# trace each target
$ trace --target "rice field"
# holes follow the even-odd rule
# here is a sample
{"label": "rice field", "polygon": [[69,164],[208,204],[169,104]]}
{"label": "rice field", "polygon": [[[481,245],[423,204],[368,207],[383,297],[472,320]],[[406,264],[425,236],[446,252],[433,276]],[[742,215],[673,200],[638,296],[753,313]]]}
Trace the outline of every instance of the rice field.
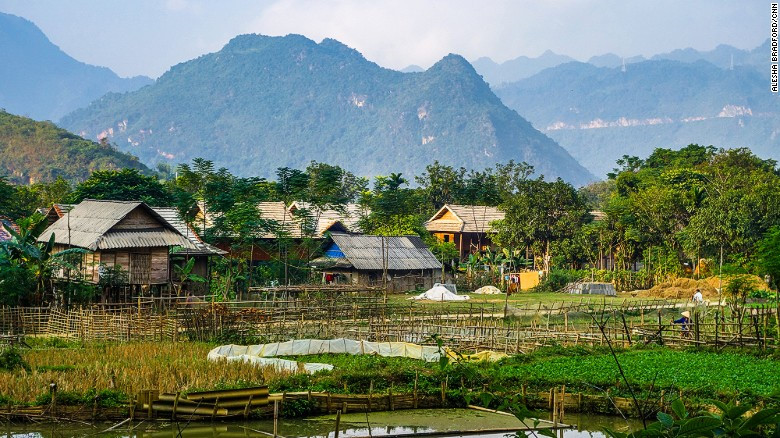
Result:
{"label": "rice field", "polygon": [[0,399],[9,399],[15,402],[32,403],[42,394],[48,394],[50,383],[56,383],[60,392],[68,391],[83,394],[91,390],[113,390],[129,395],[134,394],[143,389],[158,389],[166,392],[187,391],[257,385],[285,376],[272,368],[254,366],[242,363],[215,363],[207,360],[207,353],[213,346],[201,343],[143,342],[126,343],[93,343],[69,345],[65,348],[47,347],[21,350],[24,359],[29,366],[29,370],[0,371]]}

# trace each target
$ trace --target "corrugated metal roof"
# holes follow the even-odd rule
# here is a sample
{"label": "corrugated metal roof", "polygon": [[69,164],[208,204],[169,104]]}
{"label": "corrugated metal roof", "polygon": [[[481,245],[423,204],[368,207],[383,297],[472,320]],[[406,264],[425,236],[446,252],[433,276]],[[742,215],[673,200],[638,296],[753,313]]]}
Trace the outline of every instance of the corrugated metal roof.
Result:
{"label": "corrugated metal roof", "polygon": [[226,252],[203,241],[194,230],[181,219],[177,209],[173,207],[152,207],[152,209],[176,229],[182,235],[189,239],[196,249],[184,249],[178,254],[201,255],[219,255],[226,254]]}
{"label": "corrugated metal roof", "polygon": [[[433,232],[458,232],[487,233],[492,231],[491,222],[504,219],[505,215],[502,211],[495,207],[485,206],[473,206],[450,204],[444,206],[425,223],[426,230]],[[450,212],[457,218],[453,219],[441,219],[448,212]]]}
{"label": "corrugated metal roof", "polygon": [[99,238],[97,245],[99,249],[104,250],[140,247],[160,247],[183,246],[182,242],[192,245],[179,233],[166,228],[160,228],[158,229],[110,231]]}
{"label": "corrugated metal roof", "polygon": [[392,236],[384,237],[380,236],[333,233],[331,237],[344,254],[346,259],[357,269],[364,270],[383,270],[383,246],[386,253],[388,270],[441,269],[441,264],[418,236]]}
{"label": "corrugated metal roof", "polygon": [[[55,234],[55,243],[88,249],[90,250],[107,249],[102,246],[103,239],[108,232],[131,212],[141,207],[160,223],[160,230],[140,230],[152,233],[162,233],[156,238],[161,242],[168,242],[163,245],[146,245],[146,241],[151,238],[149,234],[138,234],[139,240],[133,240],[129,234],[120,239],[126,247],[169,246],[181,246],[188,249],[196,248],[170,224],[157,213],[142,202],[128,201],[111,201],[85,200],[74,207],[49,227],[39,236],[38,241],[45,242],[49,240],[51,234]],[[175,237],[161,231],[162,230],[171,231]],[[119,248],[118,245],[111,248]]]}

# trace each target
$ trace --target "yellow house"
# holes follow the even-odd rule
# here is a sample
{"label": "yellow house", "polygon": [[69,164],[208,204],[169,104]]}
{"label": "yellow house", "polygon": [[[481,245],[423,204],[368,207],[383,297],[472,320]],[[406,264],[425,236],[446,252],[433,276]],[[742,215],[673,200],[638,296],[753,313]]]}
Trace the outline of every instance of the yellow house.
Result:
{"label": "yellow house", "polygon": [[490,236],[493,232],[491,223],[504,218],[504,213],[495,207],[485,206],[471,206],[451,204],[446,204],[425,223],[425,228],[441,241],[454,243],[458,249],[461,259],[467,258],[469,254],[482,252],[493,245]]}

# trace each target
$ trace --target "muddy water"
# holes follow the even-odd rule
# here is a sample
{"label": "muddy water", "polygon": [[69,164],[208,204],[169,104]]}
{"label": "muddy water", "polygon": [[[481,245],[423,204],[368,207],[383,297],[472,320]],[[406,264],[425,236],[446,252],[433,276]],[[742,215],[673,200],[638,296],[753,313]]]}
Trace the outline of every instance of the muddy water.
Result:
{"label": "muddy water", "polygon": [[[339,437],[359,437],[424,436],[505,437],[516,436],[514,431],[524,429],[523,424],[513,417],[467,409],[433,409],[427,410],[361,413],[342,415],[339,427]],[[241,422],[206,424],[179,422],[180,423],[143,422],[123,425],[107,432],[114,424],[98,424],[90,426],[83,424],[3,424],[0,428],[0,437],[37,438],[82,437],[173,438],[199,438],[262,437],[272,436],[274,424],[270,421],[249,421]],[[623,431],[632,430],[641,427],[640,422],[613,417],[587,415],[582,417],[570,416],[563,420],[574,427],[557,432],[560,438],[600,438],[605,435],[600,431],[605,427]],[[335,428],[335,415],[294,420],[279,420],[278,435],[288,438],[297,437],[333,437]],[[457,432],[474,431],[467,433]]]}

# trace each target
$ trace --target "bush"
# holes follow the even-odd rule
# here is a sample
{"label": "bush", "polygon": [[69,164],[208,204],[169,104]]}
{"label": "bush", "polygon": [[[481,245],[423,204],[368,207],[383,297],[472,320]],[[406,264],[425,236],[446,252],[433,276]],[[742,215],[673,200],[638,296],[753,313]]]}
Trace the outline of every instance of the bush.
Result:
{"label": "bush", "polygon": [[10,371],[14,371],[18,369],[23,369],[29,371],[30,367],[16,348],[11,347],[0,351],[0,370]]}

